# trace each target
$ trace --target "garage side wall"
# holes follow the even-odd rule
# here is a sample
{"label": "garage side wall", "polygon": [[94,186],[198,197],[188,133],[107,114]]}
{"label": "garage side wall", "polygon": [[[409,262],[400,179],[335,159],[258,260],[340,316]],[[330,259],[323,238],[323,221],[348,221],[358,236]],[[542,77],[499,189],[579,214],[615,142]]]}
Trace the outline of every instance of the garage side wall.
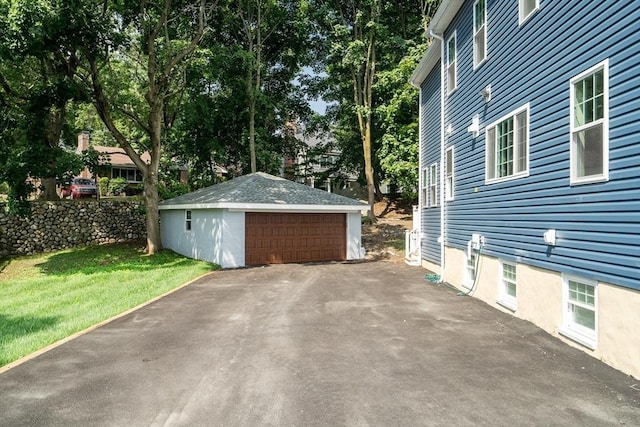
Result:
{"label": "garage side wall", "polygon": [[361,252],[362,243],[361,242],[361,216],[360,212],[351,212],[346,214],[347,218],[347,260],[353,260],[360,259],[364,256]]}
{"label": "garage side wall", "polygon": [[168,248],[180,254],[194,259],[208,261],[221,265],[222,261],[221,240],[223,216],[221,210],[193,210],[191,216],[191,230],[186,230],[186,223],[185,210],[161,210],[161,233],[164,247]]}

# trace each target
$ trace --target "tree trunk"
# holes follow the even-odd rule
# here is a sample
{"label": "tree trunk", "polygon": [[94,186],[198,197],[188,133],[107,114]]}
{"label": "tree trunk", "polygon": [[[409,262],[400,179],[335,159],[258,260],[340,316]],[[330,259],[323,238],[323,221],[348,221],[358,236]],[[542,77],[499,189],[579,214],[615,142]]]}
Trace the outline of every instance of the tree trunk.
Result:
{"label": "tree trunk", "polygon": [[[375,213],[374,209],[375,201],[375,187],[373,167],[372,126],[373,102],[372,92],[374,80],[376,62],[375,47],[375,34],[372,28],[368,36],[367,56],[363,65],[362,71],[358,73],[354,73],[354,82],[355,102],[358,109],[358,120],[362,142],[365,171],[365,176],[367,183],[368,202],[369,206],[368,216],[375,222]],[[372,11],[372,19],[375,19],[377,11],[374,4]]]}
{"label": "tree trunk", "polygon": [[144,176],[144,201],[145,199],[147,242],[145,252],[150,255],[157,253],[162,247],[161,241],[160,222],[158,207],[159,200],[158,191],[158,180],[157,173],[152,172]]}
{"label": "tree trunk", "polygon": [[56,177],[48,177],[41,180],[42,191],[39,196],[39,199],[44,200],[55,200],[60,199],[56,191]]}
{"label": "tree trunk", "polygon": [[250,90],[249,117],[249,141],[250,155],[251,173],[257,172],[256,150],[255,143],[255,110],[256,104],[255,95],[253,92],[253,86],[254,85],[250,84]]}
{"label": "tree trunk", "polygon": [[147,243],[145,252],[150,255],[157,253],[162,248],[158,205],[159,201],[158,188],[158,177],[162,129],[162,120],[164,108],[162,97],[157,92],[155,85],[150,85],[150,89],[146,96],[151,108],[149,115],[149,131],[151,142],[151,159],[149,164],[145,166],[143,170],[145,195],[144,193],[146,213]]}
{"label": "tree trunk", "polygon": [[[53,105],[47,114],[47,119],[45,133],[46,143],[50,149],[54,149],[58,146],[61,136],[65,120],[66,109],[64,105]],[[43,190],[39,198],[45,200],[55,200],[59,198],[56,189],[56,177],[53,176],[42,178],[41,183]],[[51,174],[56,168],[57,159],[52,159],[50,165],[51,166],[50,170]]]}
{"label": "tree trunk", "polygon": [[373,220],[375,219],[375,213],[374,209],[375,201],[375,189],[373,169],[372,156],[371,127],[371,114],[368,114],[365,120],[365,126],[363,140],[363,148],[365,167],[365,175],[367,183],[367,188],[369,208],[368,216]]}

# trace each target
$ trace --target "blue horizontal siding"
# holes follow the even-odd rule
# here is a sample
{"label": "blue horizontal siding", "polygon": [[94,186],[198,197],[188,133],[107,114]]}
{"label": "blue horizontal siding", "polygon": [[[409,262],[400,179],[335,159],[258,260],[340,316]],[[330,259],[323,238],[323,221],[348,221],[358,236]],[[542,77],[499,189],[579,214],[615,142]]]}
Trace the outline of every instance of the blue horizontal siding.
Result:
{"label": "blue horizontal siding", "polygon": [[[428,168],[431,164],[439,162],[440,150],[441,127],[440,90],[440,62],[438,62],[421,86],[421,148],[421,168]],[[441,258],[440,245],[437,240],[441,233],[440,207],[423,206],[421,213],[421,230],[422,234],[421,247],[422,258],[439,266]],[[440,193],[437,201],[440,201]]]}
{"label": "blue horizontal siding", "polygon": [[[457,89],[445,98],[445,126],[452,125],[453,133],[444,140],[445,146],[455,146],[455,200],[446,204],[446,245],[464,249],[473,232],[487,236],[486,254],[547,269],[575,274],[640,290],[640,30],[640,2],[631,0],[611,2],[564,2],[541,0],[539,10],[522,26],[518,26],[518,1],[487,0],[488,33],[487,61],[477,69],[473,70],[472,1],[466,1],[443,36],[447,39],[455,30],[457,37]],[[609,59],[609,181],[570,186],[570,130],[569,115],[570,79],[604,60]],[[530,107],[529,176],[491,184],[485,184],[485,126],[528,103]],[[427,165],[441,142],[430,139],[421,153]],[[557,247],[547,247],[541,236],[548,229],[557,229]],[[475,114],[480,116],[481,133],[475,139],[466,130]],[[492,88],[492,99],[487,105],[478,92],[490,83]],[[428,214],[426,220],[435,222],[436,216]],[[433,119],[422,117],[423,123]]]}

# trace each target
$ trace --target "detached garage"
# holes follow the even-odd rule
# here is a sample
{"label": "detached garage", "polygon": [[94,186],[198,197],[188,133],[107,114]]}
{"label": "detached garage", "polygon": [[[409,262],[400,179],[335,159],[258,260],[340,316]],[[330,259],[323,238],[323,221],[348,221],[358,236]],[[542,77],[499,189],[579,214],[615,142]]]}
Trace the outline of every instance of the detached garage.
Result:
{"label": "detached garage", "polygon": [[256,173],[240,177],[159,203],[163,245],[185,256],[218,264],[225,268],[281,263],[354,260],[364,257],[364,250],[361,246],[361,211],[368,206],[364,203],[263,173]]}

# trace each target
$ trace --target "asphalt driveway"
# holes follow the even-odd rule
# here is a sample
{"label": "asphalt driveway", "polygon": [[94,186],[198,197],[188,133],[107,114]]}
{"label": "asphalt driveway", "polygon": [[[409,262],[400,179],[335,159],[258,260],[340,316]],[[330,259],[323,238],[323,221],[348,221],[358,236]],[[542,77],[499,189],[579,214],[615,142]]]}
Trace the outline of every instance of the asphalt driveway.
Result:
{"label": "asphalt driveway", "polygon": [[531,324],[498,311],[475,299],[457,296],[453,290],[424,281],[425,270],[389,262],[351,264],[290,265],[217,272],[131,314],[69,342],[0,375],[0,425],[152,425],[279,426],[544,425],[591,426],[614,425],[640,426],[640,383],[552,337]]}

